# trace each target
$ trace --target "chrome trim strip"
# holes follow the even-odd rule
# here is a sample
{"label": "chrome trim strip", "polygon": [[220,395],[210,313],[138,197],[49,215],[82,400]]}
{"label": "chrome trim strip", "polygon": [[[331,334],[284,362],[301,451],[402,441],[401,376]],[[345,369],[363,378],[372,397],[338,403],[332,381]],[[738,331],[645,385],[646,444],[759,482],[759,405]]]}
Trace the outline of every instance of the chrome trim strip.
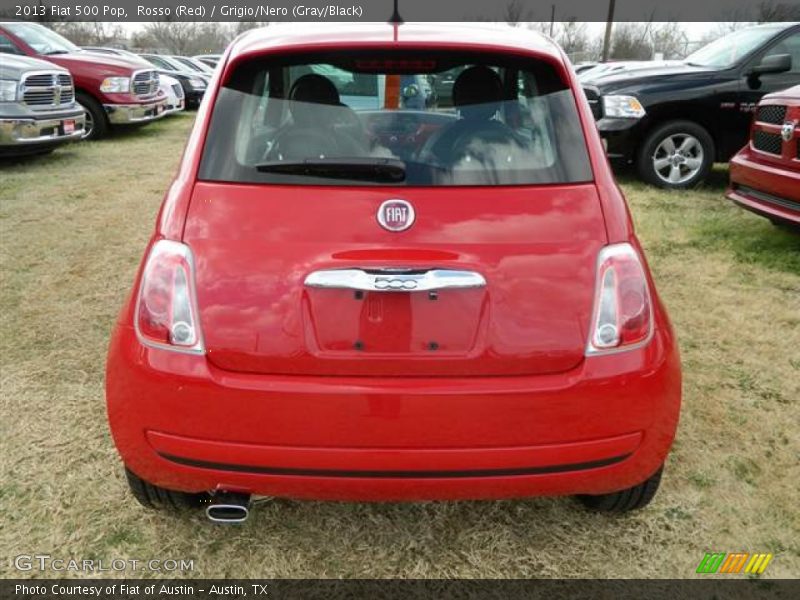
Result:
{"label": "chrome trim strip", "polygon": [[443,269],[418,270],[389,267],[372,269],[339,269],[314,271],[307,276],[304,283],[307,288],[348,289],[360,291],[389,292],[403,292],[430,291],[444,289],[463,289],[484,287],[487,281],[481,274],[472,271]]}

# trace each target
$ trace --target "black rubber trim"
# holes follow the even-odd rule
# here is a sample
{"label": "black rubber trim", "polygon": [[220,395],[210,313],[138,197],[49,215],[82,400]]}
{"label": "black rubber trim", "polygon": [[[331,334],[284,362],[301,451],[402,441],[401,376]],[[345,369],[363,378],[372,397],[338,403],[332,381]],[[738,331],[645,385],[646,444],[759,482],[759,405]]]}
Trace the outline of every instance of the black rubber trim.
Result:
{"label": "black rubber trim", "polygon": [[796,210],[800,210],[800,203],[792,200],[780,197],[745,186],[738,185],[734,185],[734,190],[739,192],[746,196],[749,196],[757,200],[785,208]]}
{"label": "black rubber trim", "polygon": [[594,461],[579,463],[530,467],[447,471],[417,470],[384,471],[380,470],[344,470],[276,467],[232,464],[198,460],[162,453],[158,453],[162,458],[178,464],[193,467],[225,471],[257,474],[295,476],[353,478],[375,478],[379,479],[390,478],[404,479],[465,478],[537,475],[579,471],[608,466],[618,463],[629,457],[630,453]]}

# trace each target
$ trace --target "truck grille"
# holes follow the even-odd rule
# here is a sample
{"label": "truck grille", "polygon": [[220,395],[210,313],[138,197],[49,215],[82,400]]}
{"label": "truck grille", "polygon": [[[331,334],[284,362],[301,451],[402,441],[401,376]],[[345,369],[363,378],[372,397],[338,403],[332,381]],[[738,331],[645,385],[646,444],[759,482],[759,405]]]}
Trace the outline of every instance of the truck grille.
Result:
{"label": "truck grille", "polygon": [[756,117],[756,121],[773,124],[782,124],[785,118],[787,109],[786,106],[778,105],[762,105],[764,106],[759,106]]}
{"label": "truck grille", "polygon": [[599,93],[595,90],[591,88],[585,87],[583,89],[593,115],[596,120],[602,119],[602,112],[601,99]]}
{"label": "truck grille", "polygon": [[153,71],[139,71],[134,74],[132,85],[132,89],[134,94],[138,96],[151,96],[155,94],[159,87],[159,78],[157,72]]}
{"label": "truck grille", "polygon": [[71,76],[65,73],[37,72],[25,76],[22,83],[23,97],[23,102],[34,109],[47,109],[56,108],[71,104],[74,100],[74,88]]}
{"label": "truck grille", "polygon": [[174,84],[171,86],[177,98],[183,98],[184,94],[182,86],[179,84]]}
{"label": "truck grille", "polygon": [[782,149],[782,140],[780,134],[766,132],[758,130],[754,132],[752,142],[754,148],[760,151],[776,155],[781,155]]}

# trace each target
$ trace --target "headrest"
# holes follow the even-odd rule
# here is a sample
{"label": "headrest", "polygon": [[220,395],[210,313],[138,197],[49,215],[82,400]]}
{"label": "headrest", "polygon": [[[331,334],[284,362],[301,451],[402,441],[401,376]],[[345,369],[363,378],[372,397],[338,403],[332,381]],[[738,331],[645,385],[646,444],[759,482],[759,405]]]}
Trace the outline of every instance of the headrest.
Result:
{"label": "headrest", "polygon": [[459,108],[463,118],[487,120],[491,118],[499,108],[499,104],[503,98],[503,92],[501,80],[496,72],[486,66],[474,66],[465,70],[459,75],[454,84],[452,94],[454,106]]}

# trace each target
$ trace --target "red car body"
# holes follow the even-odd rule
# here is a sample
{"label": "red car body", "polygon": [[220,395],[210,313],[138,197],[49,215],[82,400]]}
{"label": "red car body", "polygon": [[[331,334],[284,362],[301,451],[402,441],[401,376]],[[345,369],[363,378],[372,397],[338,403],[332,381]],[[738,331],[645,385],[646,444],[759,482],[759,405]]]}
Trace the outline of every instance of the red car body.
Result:
{"label": "red car body", "polygon": [[753,121],[749,143],[739,151],[730,163],[730,187],[726,196],[744,208],[777,222],[800,226],[800,85],[786,90],[764,96],[759,104]]}
{"label": "red car body", "polygon": [[[147,254],[163,239],[190,249],[202,344],[195,353],[144,342],[135,324],[146,257],[112,336],[107,367],[108,415],[115,442],[127,468],[145,481],[164,488],[189,492],[226,491],[301,498],[372,500],[463,499],[606,493],[640,484],[661,469],[677,428],[681,391],[679,357],[672,329],[643,258],[641,264],[649,295],[651,324],[646,338],[632,346],[599,353],[586,352],[598,294],[598,254],[619,243],[642,257],[623,195],[613,179],[592,115],[565,55],[550,42],[530,32],[475,26],[369,25],[284,34],[279,27],[245,36],[233,43],[220,62],[191,135],[177,175],[166,195]],[[441,48],[496,53],[548,63],[571,90],[593,173],[591,182],[556,185],[430,187],[253,185],[198,180],[201,157],[220,90],[235,69],[250,60],[310,51],[429,51]],[[308,286],[309,274],[317,270],[371,268],[427,269],[432,266],[480,272],[486,287],[440,291],[354,294]],[[384,200],[401,197],[414,206],[417,221],[399,234],[380,227],[375,215]]]}

